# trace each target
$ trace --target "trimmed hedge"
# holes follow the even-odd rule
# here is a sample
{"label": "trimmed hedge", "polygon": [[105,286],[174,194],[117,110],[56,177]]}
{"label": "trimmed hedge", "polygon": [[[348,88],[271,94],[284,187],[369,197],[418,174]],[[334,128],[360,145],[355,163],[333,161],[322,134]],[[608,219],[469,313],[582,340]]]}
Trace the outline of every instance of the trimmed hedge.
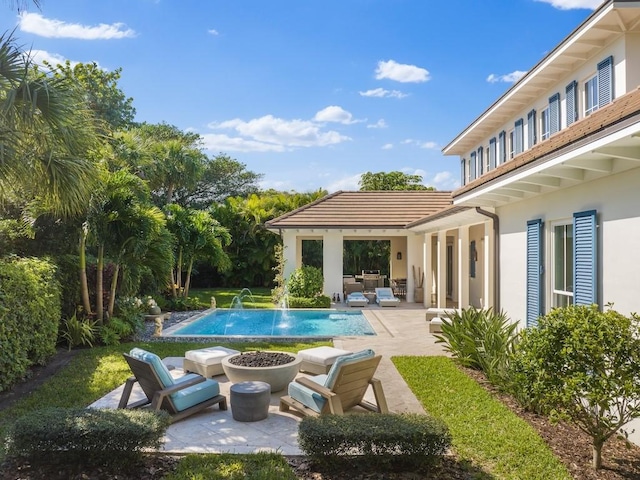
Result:
{"label": "trimmed hedge", "polygon": [[10,257],[0,260],[0,346],[0,391],[4,390],[26,375],[28,368],[35,364],[44,364],[49,357],[55,353],[61,312],[60,297],[60,287],[55,278],[55,265],[44,259]]}
{"label": "trimmed hedge", "polygon": [[140,459],[145,449],[157,449],[170,422],[170,416],[165,412],[137,410],[87,409],[81,408],[46,408],[29,413],[15,422],[7,435],[6,442],[8,447],[7,452],[9,456],[24,458],[33,463],[58,461],[60,463],[123,465],[134,463]]}
{"label": "trimmed hedge", "polygon": [[326,468],[340,468],[347,465],[358,466],[385,471],[394,471],[398,469],[426,468],[434,464],[450,447],[451,437],[445,423],[428,415],[408,414],[354,414],[345,416],[331,415],[322,415],[318,417],[304,417],[299,426],[299,446],[313,462]]}
{"label": "trimmed hedge", "polygon": [[288,304],[289,308],[329,308],[331,305],[331,299],[326,295],[322,295],[315,297],[311,298],[303,297],[288,297]]}

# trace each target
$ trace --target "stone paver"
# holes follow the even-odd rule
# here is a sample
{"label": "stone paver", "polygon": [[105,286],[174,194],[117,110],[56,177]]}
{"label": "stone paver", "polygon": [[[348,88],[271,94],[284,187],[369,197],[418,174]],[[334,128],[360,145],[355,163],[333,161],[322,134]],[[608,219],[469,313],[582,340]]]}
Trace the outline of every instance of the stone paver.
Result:
{"label": "stone paver", "polygon": [[[279,399],[287,390],[272,394],[268,418],[257,422],[237,422],[232,417],[231,410],[221,411],[214,407],[170,425],[164,440],[164,450],[168,452],[248,453],[260,451],[272,451],[287,455],[301,455],[297,440],[297,430],[300,417],[295,414],[279,412]],[[390,357],[401,355],[444,355],[442,347],[435,343],[435,337],[428,332],[428,325],[425,319],[425,310],[414,305],[405,304],[401,307],[369,307],[363,310],[376,332],[377,336],[353,337],[340,337],[334,340],[335,347],[353,351],[370,348],[383,357],[375,376],[382,381],[389,408],[393,412],[425,412],[393,365]],[[92,407],[115,408],[120,398],[123,385],[93,404]],[[177,367],[172,373],[177,376],[182,374],[182,357],[172,357],[164,361]],[[229,388],[232,384],[222,375],[214,378],[220,383],[221,393],[229,397]],[[142,397],[142,391],[134,389],[130,402]],[[372,402],[374,396],[369,392],[366,398]]]}

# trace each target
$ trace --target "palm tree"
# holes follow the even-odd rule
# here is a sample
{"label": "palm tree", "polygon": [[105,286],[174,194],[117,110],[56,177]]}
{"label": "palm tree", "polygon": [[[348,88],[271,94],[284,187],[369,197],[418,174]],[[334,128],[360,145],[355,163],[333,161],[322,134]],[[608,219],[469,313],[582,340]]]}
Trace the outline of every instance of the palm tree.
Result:
{"label": "palm tree", "polygon": [[71,84],[63,79],[51,77],[37,71],[30,59],[16,44],[10,34],[2,34],[0,38],[0,199],[13,191],[20,190],[40,199],[50,210],[66,215],[80,211],[86,206],[96,173],[94,165],[86,156],[98,140],[93,119],[77,89]]}

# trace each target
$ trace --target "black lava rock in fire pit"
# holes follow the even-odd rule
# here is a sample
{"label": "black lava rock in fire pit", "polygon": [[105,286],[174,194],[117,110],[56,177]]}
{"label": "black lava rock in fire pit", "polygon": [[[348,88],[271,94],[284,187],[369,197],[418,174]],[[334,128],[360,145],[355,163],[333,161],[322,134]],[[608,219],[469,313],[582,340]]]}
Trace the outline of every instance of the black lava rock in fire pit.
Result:
{"label": "black lava rock in fire pit", "polygon": [[294,361],[295,357],[286,353],[278,352],[270,352],[256,351],[254,352],[250,352],[242,353],[233,357],[229,358],[229,363],[239,366],[250,367],[267,367],[285,365]]}

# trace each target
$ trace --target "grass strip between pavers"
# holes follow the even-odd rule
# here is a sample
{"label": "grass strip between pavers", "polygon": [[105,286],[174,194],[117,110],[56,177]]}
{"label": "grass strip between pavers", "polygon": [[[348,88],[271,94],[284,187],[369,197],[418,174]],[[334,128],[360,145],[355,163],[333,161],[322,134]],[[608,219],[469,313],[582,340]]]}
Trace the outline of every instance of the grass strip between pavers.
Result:
{"label": "grass strip between pavers", "polygon": [[393,363],[429,414],[444,421],[450,430],[454,449],[459,459],[470,461],[495,478],[514,480],[518,479],[527,480],[559,480],[572,478],[568,471],[533,428],[458,368],[449,357],[427,357],[401,356],[392,358]]}

